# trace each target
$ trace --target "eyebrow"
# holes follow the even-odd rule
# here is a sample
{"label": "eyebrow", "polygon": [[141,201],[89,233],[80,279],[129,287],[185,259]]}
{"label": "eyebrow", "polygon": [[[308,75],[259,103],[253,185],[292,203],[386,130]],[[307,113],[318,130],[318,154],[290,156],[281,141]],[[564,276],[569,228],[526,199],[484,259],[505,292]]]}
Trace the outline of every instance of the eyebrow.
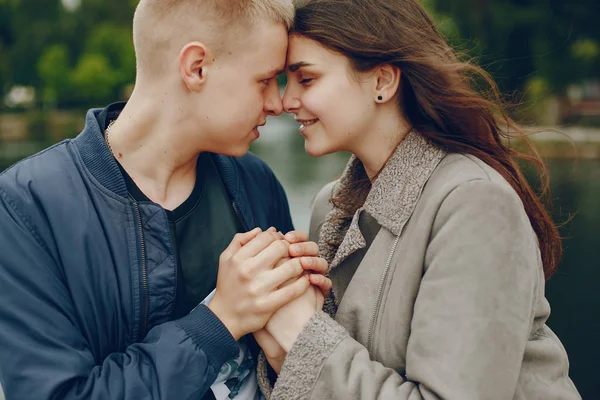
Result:
{"label": "eyebrow", "polygon": [[287,69],[291,72],[295,72],[299,69],[303,67],[311,66],[314,65],[306,62],[302,62],[302,61],[287,66]]}
{"label": "eyebrow", "polygon": [[284,71],[284,69],[281,69],[277,68],[279,69],[274,69],[269,72],[268,76],[277,76],[283,73]]}

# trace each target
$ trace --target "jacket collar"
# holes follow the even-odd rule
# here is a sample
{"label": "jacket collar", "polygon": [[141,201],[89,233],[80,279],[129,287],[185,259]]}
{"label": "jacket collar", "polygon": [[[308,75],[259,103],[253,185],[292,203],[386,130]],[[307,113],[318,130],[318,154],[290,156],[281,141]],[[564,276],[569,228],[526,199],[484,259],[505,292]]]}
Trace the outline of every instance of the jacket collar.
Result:
{"label": "jacket collar", "polygon": [[[330,264],[330,269],[334,268],[354,252],[365,247],[366,242],[359,228],[358,222],[361,213],[366,211],[382,226],[398,236],[413,213],[424,186],[435,169],[446,153],[414,131],[411,131],[399,145],[374,182],[363,206],[357,209],[350,224],[338,218],[343,215],[340,209],[335,207],[328,213],[326,221],[321,228],[319,243],[321,254]],[[368,179],[362,162],[352,155],[334,191],[334,196],[350,193],[360,180]]]}
{"label": "jacket collar", "polygon": [[[124,101],[110,105],[103,109],[92,109],[87,112],[84,130],[73,140],[79,152],[84,165],[91,174],[100,184],[111,192],[124,198],[129,197],[126,184],[117,162],[111,153],[104,139],[104,132],[108,119],[116,119],[125,105]],[[254,227],[254,220],[249,203],[248,196],[240,181],[238,167],[232,157],[217,154],[213,154],[213,158],[232,202],[235,203],[247,227]]]}

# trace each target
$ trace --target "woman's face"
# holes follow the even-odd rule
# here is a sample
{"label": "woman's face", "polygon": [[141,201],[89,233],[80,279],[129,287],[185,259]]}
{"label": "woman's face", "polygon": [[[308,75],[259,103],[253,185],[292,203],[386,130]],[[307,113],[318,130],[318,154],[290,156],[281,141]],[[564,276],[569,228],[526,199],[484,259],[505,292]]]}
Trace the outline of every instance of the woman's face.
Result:
{"label": "woman's face", "polygon": [[355,147],[369,144],[360,142],[372,121],[375,109],[373,94],[374,85],[367,75],[353,73],[349,61],[345,56],[334,53],[315,41],[298,35],[290,35],[286,69],[288,80],[283,99],[284,111],[295,114],[295,119],[302,124],[299,132],[305,137],[305,148],[307,153],[315,157],[339,151],[347,151],[354,152]]}

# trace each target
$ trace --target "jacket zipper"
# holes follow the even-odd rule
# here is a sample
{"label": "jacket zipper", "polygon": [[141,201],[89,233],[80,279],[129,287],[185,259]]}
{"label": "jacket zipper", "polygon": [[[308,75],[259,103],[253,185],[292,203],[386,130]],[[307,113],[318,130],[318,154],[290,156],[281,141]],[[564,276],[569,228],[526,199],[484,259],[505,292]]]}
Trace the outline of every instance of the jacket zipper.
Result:
{"label": "jacket zipper", "polygon": [[138,222],[139,233],[140,239],[141,257],[142,273],[143,295],[143,308],[142,323],[141,328],[138,334],[138,341],[142,340],[146,332],[147,327],[148,311],[149,304],[148,299],[148,291],[147,272],[145,254],[145,247],[141,217],[138,204],[136,201],[133,202]]}
{"label": "jacket zipper", "polygon": [[235,213],[242,226],[243,230],[248,233],[248,229],[245,224],[241,217],[241,216],[238,210],[235,202],[232,202],[232,206]]}
{"label": "jacket zipper", "polygon": [[392,249],[387,260],[385,268],[379,285],[375,304],[374,305],[367,338],[367,348],[370,354],[372,351],[372,341],[373,333],[377,317],[377,313],[382,299],[383,291],[388,272],[391,264],[392,258],[396,248],[399,241],[400,236],[398,235],[395,240],[393,244]]}

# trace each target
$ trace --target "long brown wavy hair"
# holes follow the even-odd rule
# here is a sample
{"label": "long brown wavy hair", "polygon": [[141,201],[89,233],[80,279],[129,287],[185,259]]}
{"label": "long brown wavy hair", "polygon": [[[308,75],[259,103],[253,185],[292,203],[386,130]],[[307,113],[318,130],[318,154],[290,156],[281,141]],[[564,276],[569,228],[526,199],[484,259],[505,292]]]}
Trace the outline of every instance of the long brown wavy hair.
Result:
{"label": "long brown wavy hair", "polygon": [[[291,33],[312,39],[329,49],[347,57],[356,72],[367,72],[380,65],[388,64],[398,67],[402,73],[397,99],[405,117],[417,132],[447,152],[470,154],[477,157],[495,169],[510,183],[521,199],[539,242],[545,277],[549,278],[556,268],[562,254],[562,244],[558,230],[544,206],[550,207],[548,170],[527,136],[532,132],[519,126],[506,114],[498,87],[488,73],[472,62],[462,60],[439,32],[431,18],[417,0],[306,0],[297,3],[295,22]],[[352,215],[364,202],[371,186],[369,182],[355,190],[350,198],[347,193],[332,199],[335,206]],[[520,159],[533,163],[542,182],[542,189],[539,197],[526,180],[516,161]],[[531,154],[525,154],[509,147],[506,141],[515,137],[521,138],[529,147]]]}

